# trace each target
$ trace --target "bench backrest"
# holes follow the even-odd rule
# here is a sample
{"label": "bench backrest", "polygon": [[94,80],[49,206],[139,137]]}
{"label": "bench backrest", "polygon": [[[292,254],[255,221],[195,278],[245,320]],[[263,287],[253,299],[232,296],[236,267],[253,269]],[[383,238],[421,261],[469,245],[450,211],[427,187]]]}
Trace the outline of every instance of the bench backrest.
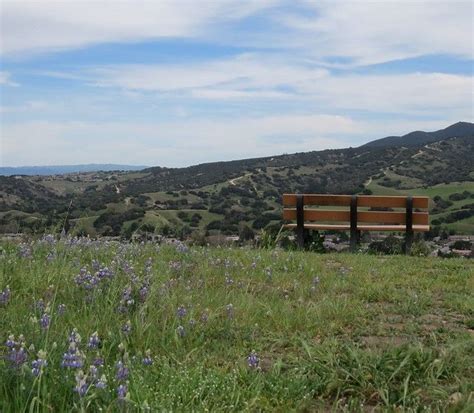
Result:
{"label": "bench backrest", "polygon": [[[427,209],[429,204],[429,198],[422,196],[385,196],[363,195],[337,195],[315,194],[283,194],[283,220],[297,220],[302,205],[303,220],[323,222],[331,221],[348,222],[355,221],[361,223],[394,224],[423,225],[429,225],[429,212],[413,211],[413,209]],[[367,210],[369,208],[403,208],[405,211],[381,211]],[[349,207],[349,209],[314,209],[319,206]],[[366,210],[358,210],[364,207]],[[297,207],[300,202],[300,208]]]}

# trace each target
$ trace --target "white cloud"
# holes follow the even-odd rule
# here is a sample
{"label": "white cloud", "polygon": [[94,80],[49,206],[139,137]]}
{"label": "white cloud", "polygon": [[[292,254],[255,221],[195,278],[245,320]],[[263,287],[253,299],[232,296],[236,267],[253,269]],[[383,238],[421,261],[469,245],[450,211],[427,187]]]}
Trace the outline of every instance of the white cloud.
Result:
{"label": "white cloud", "polygon": [[416,129],[435,129],[447,126],[446,121],[423,122],[419,121],[400,122],[395,120],[391,122],[384,121],[372,122],[357,121],[348,117],[318,114],[320,115],[291,115],[191,121],[185,122],[141,123],[125,122],[32,122],[2,125],[3,147],[1,163],[10,166],[44,164],[107,163],[144,164],[166,166],[183,166],[203,162],[237,159],[349,146],[349,141],[362,143],[372,138],[381,137],[398,132],[403,133]]}
{"label": "white cloud", "polygon": [[279,20],[288,28],[290,34],[288,40],[296,47],[304,48],[312,56],[322,59],[332,56],[347,59],[340,65],[365,65],[431,54],[453,54],[468,58],[474,58],[473,2],[468,0],[437,1],[433,0],[421,1],[417,0],[351,1],[326,0],[316,1],[302,1],[311,11],[304,14],[291,13],[279,16]]}
{"label": "white cloud", "polygon": [[325,70],[295,60],[292,64],[287,63],[284,56],[265,56],[253,54],[247,54],[219,61],[212,61],[184,66],[168,65],[117,66],[94,71],[88,75],[97,80],[89,80],[96,85],[134,91],[157,92],[167,95],[217,100],[233,100],[278,99],[290,102],[310,103],[333,110],[350,109],[365,110],[375,112],[389,112],[408,113],[445,111],[456,112],[462,117],[467,116],[472,117],[472,93],[474,85],[472,76],[437,73],[421,73],[370,75],[356,75],[346,72],[340,75],[335,75]]}
{"label": "white cloud", "polygon": [[11,80],[11,74],[8,72],[4,71],[0,71],[0,86],[15,86],[13,87],[19,86],[19,84]]}
{"label": "white cloud", "polygon": [[[34,53],[74,48],[106,42],[134,42],[162,38],[185,38],[230,45],[284,49],[327,64],[330,57],[341,57],[349,60],[338,64],[364,65],[429,54],[451,54],[472,58],[474,53],[473,40],[473,2],[468,0],[421,1],[415,0],[354,1],[272,0],[156,0],[3,0],[1,10],[1,49],[3,53]],[[258,23],[238,26],[240,20],[255,14],[265,18]]]}
{"label": "white cloud", "polygon": [[242,2],[237,0],[201,0],[197,1],[185,0],[163,0],[159,1],[143,0],[3,0],[1,7],[1,49],[3,53],[36,52],[66,49],[107,42],[129,42],[168,37],[192,37],[202,35],[206,28],[217,21],[221,23],[242,18],[272,4],[271,0],[254,0]]}

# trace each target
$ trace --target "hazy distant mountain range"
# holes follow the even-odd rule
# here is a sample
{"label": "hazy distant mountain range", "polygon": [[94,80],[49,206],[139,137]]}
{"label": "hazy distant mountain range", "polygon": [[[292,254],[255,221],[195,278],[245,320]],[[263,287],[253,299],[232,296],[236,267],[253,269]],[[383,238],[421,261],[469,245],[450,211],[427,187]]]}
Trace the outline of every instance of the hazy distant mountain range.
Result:
{"label": "hazy distant mountain range", "polygon": [[81,164],[77,165],[68,165],[46,166],[32,166],[10,167],[0,167],[0,175],[5,175],[9,176],[14,175],[56,175],[74,173],[79,173],[101,171],[132,171],[141,170],[147,167],[142,165],[131,165],[109,164]]}

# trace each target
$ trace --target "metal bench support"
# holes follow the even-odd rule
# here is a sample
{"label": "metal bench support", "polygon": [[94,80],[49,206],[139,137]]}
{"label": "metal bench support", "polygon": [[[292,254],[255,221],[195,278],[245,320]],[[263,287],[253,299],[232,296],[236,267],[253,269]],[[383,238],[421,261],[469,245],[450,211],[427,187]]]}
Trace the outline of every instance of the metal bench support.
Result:
{"label": "metal bench support", "polygon": [[413,228],[413,197],[411,196],[407,196],[406,203],[406,225],[405,248],[405,252],[406,254],[410,254],[413,241],[413,233],[414,235]]}
{"label": "metal bench support", "polygon": [[359,236],[357,228],[357,195],[352,195],[351,199],[350,210],[350,251],[355,252],[357,248],[357,245]]}
{"label": "metal bench support", "polygon": [[296,206],[297,224],[297,229],[296,233],[297,237],[297,244],[299,248],[303,249],[304,247],[305,240],[304,219],[304,195],[298,193],[297,198]]}

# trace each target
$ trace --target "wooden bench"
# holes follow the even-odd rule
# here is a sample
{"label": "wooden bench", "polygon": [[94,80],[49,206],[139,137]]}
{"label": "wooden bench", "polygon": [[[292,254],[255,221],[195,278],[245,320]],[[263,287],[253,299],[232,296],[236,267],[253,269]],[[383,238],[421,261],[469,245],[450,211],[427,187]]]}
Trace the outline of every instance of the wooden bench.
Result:
{"label": "wooden bench", "polygon": [[[288,221],[296,221],[296,223],[288,223],[284,227],[296,229],[298,246],[303,248],[305,241],[307,230],[325,230],[350,231],[350,246],[352,251],[356,249],[360,231],[379,231],[406,232],[405,251],[409,253],[413,239],[414,232],[424,232],[429,231],[429,215],[427,211],[420,211],[420,209],[428,210],[429,198],[421,196],[389,196],[355,195],[298,194],[283,194],[283,220]],[[319,207],[346,207],[337,209],[323,209]],[[398,207],[398,211],[392,210]]]}

